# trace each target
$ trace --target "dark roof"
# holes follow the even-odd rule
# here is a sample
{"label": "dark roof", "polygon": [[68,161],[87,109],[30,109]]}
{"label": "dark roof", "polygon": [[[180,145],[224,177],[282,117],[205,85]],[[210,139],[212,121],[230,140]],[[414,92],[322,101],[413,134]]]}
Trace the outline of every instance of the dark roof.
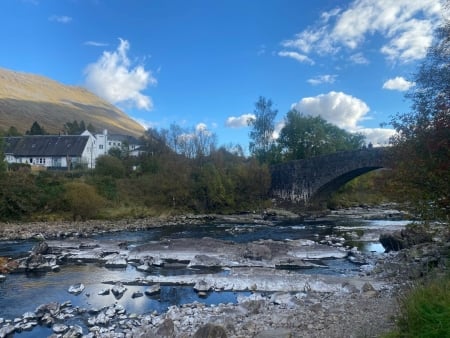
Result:
{"label": "dark roof", "polygon": [[89,138],[89,136],[75,136],[69,135],[60,136],[40,135],[38,136],[8,137],[4,138],[4,150],[5,154],[12,154],[18,157],[35,156],[70,156],[74,157],[81,156],[85,148]]}
{"label": "dark roof", "polygon": [[141,141],[135,137],[134,136],[119,134],[112,134],[108,135],[108,140],[113,141],[127,142],[130,145],[140,145],[141,143]]}

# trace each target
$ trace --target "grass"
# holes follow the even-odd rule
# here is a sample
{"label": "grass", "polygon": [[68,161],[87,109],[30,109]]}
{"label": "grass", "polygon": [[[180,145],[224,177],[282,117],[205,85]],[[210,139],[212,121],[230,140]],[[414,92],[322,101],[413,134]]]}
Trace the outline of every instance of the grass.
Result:
{"label": "grass", "polygon": [[410,337],[433,338],[450,338],[450,275],[448,272],[447,275],[435,278],[415,287],[402,298],[400,302],[400,312],[397,321],[397,329],[386,336],[386,338],[403,338]]}

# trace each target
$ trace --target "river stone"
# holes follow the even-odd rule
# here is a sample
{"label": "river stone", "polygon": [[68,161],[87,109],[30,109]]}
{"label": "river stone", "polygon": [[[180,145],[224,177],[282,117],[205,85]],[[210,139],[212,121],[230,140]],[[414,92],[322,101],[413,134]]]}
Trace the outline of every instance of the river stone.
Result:
{"label": "river stone", "polygon": [[156,332],[156,336],[158,337],[165,338],[171,338],[175,337],[175,328],[173,320],[169,318],[167,318],[160,324]]}
{"label": "river stone", "polygon": [[71,285],[68,290],[68,292],[76,295],[80,294],[85,288],[84,284],[82,283],[76,283],[78,284]]}
{"label": "river stone", "polygon": [[125,258],[119,255],[114,255],[111,257],[106,257],[107,260],[105,264],[105,267],[110,268],[126,268],[127,266],[127,262]]}
{"label": "river stone", "polygon": [[263,260],[270,260],[272,257],[272,252],[270,248],[266,245],[260,244],[251,243],[247,245],[243,254],[243,257],[248,259],[260,261]]}
{"label": "river stone", "polygon": [[82,327],[78,325],[73,325],[75,326],[71,326],[67,332],[61,337],[64,338],[77,338],[82,337],[83,333],[83,331]]}
{"label": "river stone", "polygon": [[47,242],[43,241],[37,244],[32,248],[31,253],[35,255],[39,254],[44,255],[48,253],[49,247]]}
{"label": "river stone", "polygon": [[203,326],[202,326],[197,330],[193,336],[193,338],[227,338],[227,335],[225,329],[221,326],[209,323]]}
{"label": "river stone", "polygon": [[0,282],[4,282],[2,281],[6,280],[6,276],[1,274],[0,275]]}
{"label": "river stone", "polygon": [[135,299],[133,298],[138,298],[143,296],[143,293],[140,291],[136,291],[132,293],[132,298]]}
{"label": "river stone", "polygon": [[97,293],[99,294],[97,295],[106,295],[110,294],[110,290],[109,288],[105,288],[103,289]]}
{"label": "river stone", "polygon": [[1,329],[0,327],[0,338],[3,338],[8,337],[15,332],[15,327],[13,325],[9,324],[5,326],[4,325]]}
{"label": "river stone", "polygon": [[209,268],[214,267],[219,267],[223,266],[221,260],[216,257],[208,256],[209,255],[199,254],[201,255],[196,255],[191,261],[188,266],[188,267],[192,268],[196,268],[209,267]]}
{"label": "river stone", "polygon": [[206,281],[202,279],[202,280],[197,281],[193,288],[195,288],[193,289],[199,293],[205,293],[209,291],[212,287]]}
{"label": "river stone", "polygon": [[145,295],[150,296],[156,295],[160,293],[161,289],[161,287],[159,283],[152,285],[149,287],[144,291]]}
{"label": "river stone", "polygon": [[70,328],[66,325],[57,323],[55,324],[54,324],[52,328],[53,332],[57,334],[61,334],[67,331]]}
{"label": "river stone", "polygon": [[111,289],[111,291],[116,298],[118,298],[122,297],[126,290],[127,290],[126,286],[125,288],[121,282],[117,282]]}

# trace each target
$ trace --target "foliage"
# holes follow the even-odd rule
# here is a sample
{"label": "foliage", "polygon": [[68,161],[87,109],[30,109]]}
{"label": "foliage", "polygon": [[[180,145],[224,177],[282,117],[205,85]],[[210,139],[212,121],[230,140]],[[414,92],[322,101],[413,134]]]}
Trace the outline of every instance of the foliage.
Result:
{"label": "foliage", "polygon": [[375,170],[353,179],[344,185],[337,191],[333,194],[328,202],[328,207],[333,209],[364,205],[379,205],[380,203],[387,202],[392,200],[392,195],[388,193],[390,181],[391,171],[381,170]]}
{"label": "foliage", "polygon": [[360,134],[356,134],[350,133],[328,122],[321,117],[306,116],[296,110],[292,110],[286,115],[285,124],[281,131],[278,141],[282,153],[283,159],[287,161],[308,158],[316,156],[334,153],[338,151],[344,151],[360,149],[364,144],[364,136]]}
{"label": "foliage", "polygon": [[4,220],[15,219],[20,219],[28,217],[35,211],[37,210],[39,203],[39,192],[35,184],[35,176],[29,173],[21,171],[6,173],[0,180],[0,218]]}
{"label": "foliage", "polygon": [[26,135],[46,135],[48,134],[43,127],[41,127],[37,121],[34,121],[32,125],[29,130],[26,131]]}
{"label": "foliage", "polygon": [[415,337],[434,338],[449,337],[450,329],[450,275],[429,281],[425,285],[420,285],[412,289],[401,301],[400,312],[397,322],[397,330],[387,336],[391,338]]}
{"label": "foliage", "polygon": [[22,136],[22,134],[18,131],[16,127],[12,126],[10,127],[9,127],[4,136],[9,137]]}
{"label": "foliage", "polygon": [[277,153],[273,136],[275,128],[274,120],[278,112],[277,110],[272,108],[272,101],[261,96],[255,104],[254,115],[255,113],[255,118],[248,121],[248,123],[252,128],[249,134],[251,140],[249,146],[250,152],[262,163],[270,163],[272,160],[272,155]]}
{"label": "foliage", "polygon": [[391,122],[398,133],[392,140],[393,147],[392,154],[398,175],[398,189],[404,194],[408,194],[423,218],[433,218],[442,217],[448,219],[450,212],[450,91],[450,23],[446,22],[437,32],[435,42],[429,50],[426,58],[415,76],[415,86],[407,95],[412,101],[411,111],[395,115]]}
{"label": "foliage", "polygon": [[123,178],[125,175],[125,167],[122,161],[116,157],[109,155],[103,155],[96,160],[96,164],[94,172],[96,175],[103,176],[110,176],[114,178]]}
{"label": "foliage", "polygon": [[93,218],[97,215],[100,210],[104,205],[104,201],[100,195],[96,191],[94,187],[85,183],[81,182],[74,182],[76,181],[65,184],[65,190],[64,199],[67,204],[68,209],[71,213],[74,220],[80,219],[83,220]]}
{"label": "foliage", "polygon": [[86,126],[84,120],[81,120],[79,123],[76,119],[72,122],[66,122],[63,127],[64,132],[68,135],[78,135],[82,134],[85,130],[87,130],[92,133],[95,133],[95,129],[91,123],[90,122],[86,128]]}

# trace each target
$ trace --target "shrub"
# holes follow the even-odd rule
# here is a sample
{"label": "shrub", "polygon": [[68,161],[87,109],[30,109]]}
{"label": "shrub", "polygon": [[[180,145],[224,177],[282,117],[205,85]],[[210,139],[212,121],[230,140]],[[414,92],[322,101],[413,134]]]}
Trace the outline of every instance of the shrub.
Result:
{"label": "shrub", "polygon": [[117,179],[125,177],[125,167],[121,160],[115,157],[109,155],[105,155],[98,158],[96,162],[96,166],[94,171],[96,175],[105,176],[110,176]]}
{"label": "shrub", "polygon": [[392,338],[413,337],[435,338],[450,337],[450,275],[444,277],[440,277],[420,286],[415,287],[401,302],[401,311],[397,322],[398,330],[387,336]]}
{"label": "shrub", "polygon": [[103,198],[99,195],[93,187],[85,183],[81,182],[70,182],[65,185],[65,199],[69,209],[71,211],[74,220],[79,219],[84,220],[88,219],[93,218],[97,215],[100,209],[104,206],[104,202]]}

